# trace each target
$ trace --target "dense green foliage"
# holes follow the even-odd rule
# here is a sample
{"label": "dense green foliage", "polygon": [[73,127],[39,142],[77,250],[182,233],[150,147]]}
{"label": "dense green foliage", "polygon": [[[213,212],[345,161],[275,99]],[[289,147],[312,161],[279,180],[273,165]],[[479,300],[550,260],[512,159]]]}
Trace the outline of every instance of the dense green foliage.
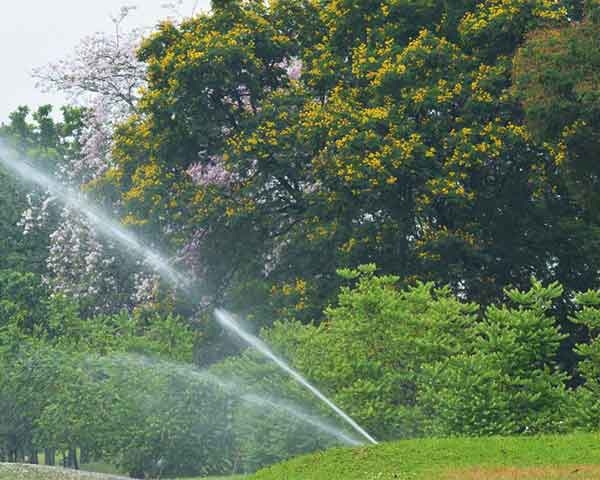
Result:
{"label": "dense green foliage", "polygon": [[[558,281],[569,291],[596,287],[598,225],[593,204],[579,201],[583,181],[589,194],[597,189],[594,170],[595,62],[595,27],[575,24],[584,10],[580,2],[494,0],[456,2],[379,0],[365,1],[270,1],[220,1],[210,14],[200,15],[177,25],[166,23],[145,41],[138,55],[148,66],[147,81],[137,113],[116,133],[115,164],[99,187],[119,197],[124,221],[149,233],[169,224],[165,242],[176,249],[196,233],[202,238],[194,263],[208,296],[255,314],[263,324],[276,318],[314,319],[333,298],[338,284],[335,269],[372,262],[403,279],[433,280],[486,305],[500,298],[506,284],[525,288],[532,274],[544,281]],[[543,105],[556,109],[552,117],[566,124],[539,138],[535,119],[550,118]],[[563,85],[573,85],[578,94],[558,103],[551,92],[562,92]],[[585,123],[589,126],[575,131],[572,143],[563,137],[562,128]],[[527,38],[527,42],[513,72],[513,58]],[[552,67],[552,83],[537,87]],[[555,46],[544,45],[558,35]]]}
{"label": "dense green foliage", "polygon": [[600,404],[598,394],[600,390],[600,292],[589,291],[578,296],[576,301],[583,307],[572,320],[586,327],[590,343],[583,343],[578,345],[577,350],[582,359],[579,368],[586,381],[585,385],[577,391],[578,403],[578,412],[577,418],[580,425],[587,429],[597,430],[599,426],[600,412]]}
{"label": "dense green foliage", "polygon": [[430,419],[429,432],[438,435],[478,435],[532,433],[564,431],[569,428],[568,396],[565,387],[566,375],[557,369],[555,361],[560,343],[567,336],[560,334],[557,319],[548,313],[554,300],[562,295],[562,288],[555,284],[545,288],[536,281],[529,292],[507,291],[507,297],[516,307],[488,307],[481,322],[473,326],[474,341],[464,347],[462,352],[431,365],[427,373],[428,381],[420,398]]}

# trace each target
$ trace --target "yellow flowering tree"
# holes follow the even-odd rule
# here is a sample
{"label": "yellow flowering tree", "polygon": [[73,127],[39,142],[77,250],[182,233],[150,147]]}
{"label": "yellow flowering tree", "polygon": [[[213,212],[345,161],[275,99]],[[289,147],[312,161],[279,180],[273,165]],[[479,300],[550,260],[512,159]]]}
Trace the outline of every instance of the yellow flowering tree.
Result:
{"label": "yellow flowering tree", "polygon": [[[485,303],[500,296],[504,285],[526,286],[531,275],[582,290],[593,276],[576,276],[575,271],[593,271],[585,257],[567,245],[590,234],[590,225],[581,222],[566,181],[557,163],[564,143],[544,142],[524,120],[529,115],[513,73],[513,58],[521,43],[539,29],[562,29],[578,18],[581,2],[536,0],[436,1],[381,0],[236,1],[214,2],[213,11],[176,25],[165,23],[143,44],[138,56],[148,64],[148,76],[137,114],[118,130],[114,155],[118,167],[105,174],[103,189],[117,196],[127,222],[149,232],[166,233],[170,250],[202,280],[208,303],[222,302],[263,319],[278,317],[317,318],[338,287],[336,268],[374,262],[408,283],[417,278],[448,283],[466,296]],[[583,249],[593,250],[593,242],[587,241]]]}

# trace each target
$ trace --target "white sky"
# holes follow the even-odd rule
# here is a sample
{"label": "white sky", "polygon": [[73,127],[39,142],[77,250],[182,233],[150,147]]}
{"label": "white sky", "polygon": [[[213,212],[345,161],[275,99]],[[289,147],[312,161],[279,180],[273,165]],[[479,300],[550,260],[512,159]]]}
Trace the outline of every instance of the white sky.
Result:
{"label": "white sky", "polygon": [[[124,29],[136,27],[153,26],[161,19],[169,15],[169,11],[160,6],[166,3],[178,3],[171,0],[0,0],[0,123],[8,119],[8,114],[21,105],[37,106],[49,103],[59,106],[65,103],[65,99],[58,95],[41,93],[35,86],[36,81],[31,77],[31,70],[70,55],[82,37],[100,31],[114,32],[114,26],[110,17],[117,14],[123,5],[136,5],[137,9],[130,14],[123,24]],[[179,11],[186,16],[190,15],[196,3],[198,10],[209,8],[210,0],[183,0]]]}

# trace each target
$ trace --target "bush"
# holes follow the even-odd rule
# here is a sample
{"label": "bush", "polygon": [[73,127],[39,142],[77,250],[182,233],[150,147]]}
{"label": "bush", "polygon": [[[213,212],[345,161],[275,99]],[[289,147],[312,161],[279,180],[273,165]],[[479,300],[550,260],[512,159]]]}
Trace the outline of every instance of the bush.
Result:
{"label": "bush", "polygon": [[428,433],[436,435],[481,435],[560,432],[567,428],[568,398],[565,386],[567,376],[556,368],[554,362],[559,346],[565,335],[561,334],[554,318],[548,314],[553,300],[561,296],[562,288],[555,283],[546,288],[536,281],[529,292],[507,290],[507,296],[515,304],[515,308],[491,306],[486,311],[483,321],[471,327],[476,337],[468,351],[428,366],[426,370],[428,380],[420,393],[419,400],[429,418]]}
{"label": "bush", "polygon": [[272,330],[265,332],[266,337],[301,371],[317,384],[342,408],[371,433],[381,439],[412,437],[423,433],[423,419],[421,409],[417,401],[419,389],[423,381],[423,368],[430,363],[445,359],[464,350],[464,344],[471,342],[469,328],[476,320],[477,305],[458,301],[447,288],[436,288],[431,284],[420,283],[405,290],[395,288],[398,278],[393,276],[375,276],[375,266],[365,266],[355,270],[344,270],[340,272],[347,280],[356,281],[356,286],[342,288],[337,305],[326,310],[326,320],[317,327],[277,323]]}
{"label": "bush", "polygon": [[326,310],[326,319],[319,327],[278,323],[264,334],[300,370],[364,427],[381,439],[434,435],[476,435],[560,432],[569,428],[573,402],[565,386],[568,376],[557,368],[554,361],[564,337],[550,312],[553,302],[564,293],[558,283],[545,287],[535,280],[530,291],[507,290],[506,295],[513,306],[491,306],[479,315],[479,306],[459,301],[448,289],[420,283],[404,290],[395,289],[396,276],[374,276],[374,267],[368,266],[341,272],[346,278],[357,282],[354,288],[342,288],[337,305]]}
{"label": "bush", "polygon": [[596,431],[600,429],[600,291],[589,291],[576,296],[576,302],[581,308],[572,318],[573,322],[585,326],[590,342],[577,345],[576,351],[583,358],[578,365],[579,372],[586,380],[585,384],[575,392],[575,425],[583,429]]}

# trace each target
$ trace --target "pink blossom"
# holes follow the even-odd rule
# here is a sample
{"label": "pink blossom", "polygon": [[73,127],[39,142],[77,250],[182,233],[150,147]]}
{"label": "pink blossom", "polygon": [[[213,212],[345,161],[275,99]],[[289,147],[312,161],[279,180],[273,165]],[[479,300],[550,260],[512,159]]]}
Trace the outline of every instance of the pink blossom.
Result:
{"label": "pink blossom", "polygon": [[295,81],[299,81],[301,77],[303,68],[303,63],[301,59],[297,58],[292,58],[290,59],[286,59],[278,65],[279,67],[285,70],[289,79]]}
{"label": "pink blossom", "polygon": [[205,187],[213,185],[218,186],[229,186],[233,180],[233,175],[225,167],[222,157],[218,157],[212,156],[207,163],[198,162],[191,165],[186,172],[191,178],[196,185]]}
{"label": "pink blossom", "polygon": [[26,195],[26,199],[29,206],[22,213],[18,225],[23,228],[23,233],[26,235],[32,232],[38,228],[46,224],[50,215],[50,209],[54,199],[49,195],[47,195],[41,200],[30,193]]}
{"label": "pink blossom", "polygon": [[301,77],[303,68],[303,64],[302,60],[298,59],[294,59],[288,64],[287,71],[288,77],[292,80],[298,81]]}
{"label": "pink blossom", "polygon": [[137,60],[135,52],[142,36],[137,30],[125,34],[109,35],[98,33],[84,38],[77,47],[73,56],[34,70],[34,75],[38,80],[38,84],[44,91],[59,91],[66,94],[77,104],[87,104],[98,96],[103,97],[105,101],[118,110],[125,104],[134,109],[139,95],[139,91],[145,80],[145,65]]}
{"label": "pink blossom", "polygon": [[178,253],[177,261],[182,263],[192,274],[196,278],[201,277],[204,272],[202,272],[202,261],[201,254],[202,246],[208,234],[208,230],[201,228],[194,231],[188,241]]}
{"label": "pink blossom", "polygon": [[60,214],[61,221],[56,229],[50,235],[49,255],[46,261],[48,270],[47,282],[55,293],[65,294],[77,299],[88,301],[96,306],[97,311],[106,311],[124,307],[114,303],[118,297],[119,287],[112,271],[117,262],[115,256],[110,254],[111,246],[106,244],[98,238],[86,220],[72,212],[67,208],[63,208]]}
{"label": "pink blossom", "polygon": [[131,297],[134,305],[147,305],[156,303],[159,289],[160,279],[155,273],[138,272],[134,274],[134,291]]}

